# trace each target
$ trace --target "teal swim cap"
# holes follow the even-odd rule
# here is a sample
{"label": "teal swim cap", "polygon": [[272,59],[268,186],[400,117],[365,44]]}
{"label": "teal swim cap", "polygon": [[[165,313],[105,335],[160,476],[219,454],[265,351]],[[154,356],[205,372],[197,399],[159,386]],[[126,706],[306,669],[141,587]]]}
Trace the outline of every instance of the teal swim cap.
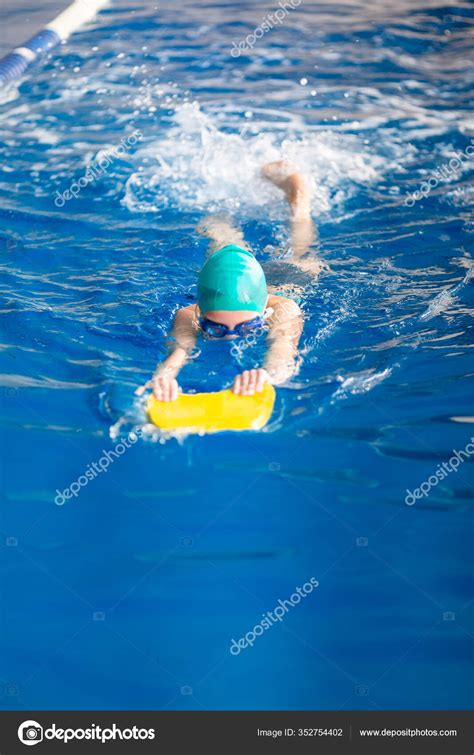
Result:
{"label": "teal swim cap", "polygon": [[215,310],[229,311],[242,310],[248,310],[263,314],[268,298],[268,293],[264,270],[251,252],[235,245],[229,245],[224,247],[210,256],[199,273],[198,282],[198,303],[202,313]]}

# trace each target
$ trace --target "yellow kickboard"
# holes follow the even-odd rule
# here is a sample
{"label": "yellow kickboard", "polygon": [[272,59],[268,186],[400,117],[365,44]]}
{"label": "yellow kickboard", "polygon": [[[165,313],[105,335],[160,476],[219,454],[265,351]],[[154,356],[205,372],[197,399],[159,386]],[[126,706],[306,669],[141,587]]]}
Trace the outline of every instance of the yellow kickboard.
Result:
{"label": "yellow kickboard", "polygon": [[275,399],[275,390],[272,385],[267,383],[262,391],[251,396],[244,396],[236,395],[229,389],[216,392],[193,394],[180,394],[176,401],[167,402],[159,401],[150,395],[147,406],[148,414],[151,422],[163,430],[184,430],[190,433],[213,432],[228,430],[257,430],[263,428],[271,416]]}

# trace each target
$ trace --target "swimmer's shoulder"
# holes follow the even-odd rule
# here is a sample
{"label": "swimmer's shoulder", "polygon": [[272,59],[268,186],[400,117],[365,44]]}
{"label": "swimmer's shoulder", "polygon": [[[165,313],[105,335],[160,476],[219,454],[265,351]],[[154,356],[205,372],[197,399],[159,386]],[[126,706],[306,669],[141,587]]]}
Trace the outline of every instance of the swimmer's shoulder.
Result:
{"label": "swimmer's shoulder", "polygon": [[195,319],[195,314],[196,306],[195,304],[191,304],[184,307],[179,308],[176,312],[174,316],[175,320],[180,319],[184,320],[189,319]]}
{"label": "swimmer's shoulder", "polygon": [[179,329],[186,329],[193,328],[196,321],[196,304],[192,304],[187,306],[179,308],[175,313],[173,321],[173,326],[174,330]]}
{"label": "swimmer's shoulder", "polygon": [[299,305],[292,299],[282,296],[283,295],[270,294],[268,300],[268,306],[272,308],[274,312],[280,315],[284,314],[287,319],[292,319],[296,317],[302,317],[302,311]]}

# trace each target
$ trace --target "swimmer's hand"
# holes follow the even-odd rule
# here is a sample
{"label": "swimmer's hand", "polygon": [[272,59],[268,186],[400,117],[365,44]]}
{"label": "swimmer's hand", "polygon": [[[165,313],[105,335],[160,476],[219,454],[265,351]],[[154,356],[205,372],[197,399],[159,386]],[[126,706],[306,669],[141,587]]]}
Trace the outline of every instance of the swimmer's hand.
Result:
{"label": "swimmer's hand", "polygon": [[261,368],[243,371],[235,377],[232,389],[233,393],[237,395],[253,395],[263,390],[265,384],[271,382],[270,376],[266,369]]}
{"label": "swimmer's hand", "polygon": [[177,400],[179,393],[179,386],[177,381],[174,377],[167,375],[157,375],[159,376],[154,376],[152,380],[148,381],[145,385],[141,386],[135,391],[135,395],[141,396],[148,389],[152,389],[156,399],[162,401],[173,401]]}

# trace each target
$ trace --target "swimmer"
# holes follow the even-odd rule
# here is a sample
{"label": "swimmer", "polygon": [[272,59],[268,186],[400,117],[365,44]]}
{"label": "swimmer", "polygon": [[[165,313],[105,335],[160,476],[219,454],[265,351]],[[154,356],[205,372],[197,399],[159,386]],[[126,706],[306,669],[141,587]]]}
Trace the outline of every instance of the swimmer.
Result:
{"label": "swimmer", "polygon": [[[200,334],[207,338],[229,339],[242,338],[256,332],[267,331],[267,352],[261,367],[236,374],[232,389],[235,394],[252,395],[263,390],[265,384],[282,385],[297,371],[298,345],[303,326],[303,316],[298,304],[289,298],[269,293],[263,269],[245,242],[242,232],[225,220],[208,217],[197,230],[211,239],[210,255],[198,275],[198,303],[179,309],[174,319],[170,354],[157,368],[151,381],[137,389],[136,394],[141,396],[146,389],[151,388],[157,400],[174,401],[179,395],[178,373],[186,363]],[[306,177],[289,161],[281,160],[263,165],[262,175],[285,193],[290,208],[291,240],[293,252],[291,263],[314,275],[320,272],[321,264],[314,255],[309,253],[309,248],[315,237],[315,229],[311,218],[310,191]]]}

